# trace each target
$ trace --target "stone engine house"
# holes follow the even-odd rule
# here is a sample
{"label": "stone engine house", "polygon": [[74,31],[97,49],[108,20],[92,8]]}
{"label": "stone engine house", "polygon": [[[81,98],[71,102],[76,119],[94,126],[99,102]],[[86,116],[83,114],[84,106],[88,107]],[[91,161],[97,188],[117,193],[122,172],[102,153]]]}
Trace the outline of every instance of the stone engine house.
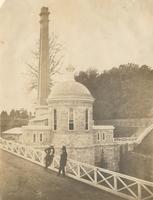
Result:
{"label": "stone engine house", "polygon": [[87,88],[74,80],[74,70],[72,66],[68,66],[65,80],[58,83],[49,90],[48,88],[49,76],[49,44],[49,22],[48,18],[49,14],[48,8],[42,7],[40,15],[40,47],[38,91],[38,98],[35,118],[30,121],[28,126],[22,127],[22,133],[17,140],[27,145],[31,145],[37,148],[45,148],[46,145],[54,145],[57,153],[64,144],[67,147],[68,157],[79,161],[98,165],[117,172],[119,168],[119,161],[120,157],[119,152],[119,146],[114,141],[114,134],[113,136],[114,126],[95,126],[93,119],[93,105],[94,99]]}
{"label": "stone engine house", "polygon": [[[80,161],[92,164],[105,165],[106,168],[113,170],[118,171],[119,155],[119,146],[114,143],[114,138],[113,134],[114,128],[113,126],[95,126],[93,119],[93,103],[94,99],[87,88],[83,85],[75,81],[72,73],[71,77],[68,75],[65,81],[60,82],[53,87],[47,101],[48,102],[47,109],[44,105],[44,111],[41,106],[40,109],[37,106],[37,112],[35,118],[29,122],[29,125],[22,128],[23,132],[21,139],[23,143],[34,146],[40,148],[46,145],[54,144],[57,152],[64,144],[67,148],[69,157]],[[70,66],[67,70],[71,70]],[[68,74],[71,72],[67,72]]]}

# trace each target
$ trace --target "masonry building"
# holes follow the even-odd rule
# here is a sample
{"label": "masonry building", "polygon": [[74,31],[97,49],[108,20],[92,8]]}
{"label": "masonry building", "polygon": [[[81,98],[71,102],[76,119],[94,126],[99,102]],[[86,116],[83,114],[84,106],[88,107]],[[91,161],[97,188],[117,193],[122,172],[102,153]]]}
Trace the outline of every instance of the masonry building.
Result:
{"label": "masonry building", "polygon": [[49,40],[48,38],[49,32],[49,22],[48,18],[49,14],[48,8],[42,7],[40,15],[40,47],[38,91],[38,99],[36,109],[36,117],[30,121],[28,126],[22,127],[22,133],[19,138],[19,142],[38,148],[43,148],[47,145],[54,145],[57,153],[58,153],[60,148],[64,145],[67,147],[68,157],[83,162],[103,166],[111,170],[118,171],[120,155],[119,154],[119,146],[114,141],[114,126],[95,126],[93,119],[93,105],[94,99],[88,89],[83,85],[74,80],[74,69],[72,66],[68,66],[65,73],[65,80],[57,83],[52,87],[50,92],[48,87],[49,83],[49,48],[48,44]]}

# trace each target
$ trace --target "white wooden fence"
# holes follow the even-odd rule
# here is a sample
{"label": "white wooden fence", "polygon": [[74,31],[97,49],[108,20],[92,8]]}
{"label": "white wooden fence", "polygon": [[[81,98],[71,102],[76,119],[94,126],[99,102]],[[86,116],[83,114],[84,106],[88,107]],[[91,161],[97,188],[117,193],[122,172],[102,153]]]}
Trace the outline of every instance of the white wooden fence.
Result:
{"label": "white wooden fence", "polygon": [[114,137],[114,142],[118,143],[119,144],[126,144],[126,143],[128,144],[133,143],[131,144],[136,143],[137,143],[138,138],[136,137],[119,137],[121,138],[117,137],[115,139]]}
{"label": "white wooden fence", "polygon": [[153,129],[153,124],[152,124],[146,128],[140,135],[137,140],[137,143],[140,144],[143,140]]}
{"label": "white wooden fence", "polygon": [[[94,166],[76,161],[74,160],[68,159],[66,169],[67,176],[73,178],[90,185],[106,191],[114,194],[129,200],[153,200],[153,183],[118,173]],[[45,153],[42,151],[35,149],[31,147],[16,143],[12,141],[7,140],[0,138],[0,148],[13,154],[20,157],[42,166],[44,166],[44,159]],[[49,168],[52,170],[57,171],[59,166],[59,156],[55,156],[51,167]]]}

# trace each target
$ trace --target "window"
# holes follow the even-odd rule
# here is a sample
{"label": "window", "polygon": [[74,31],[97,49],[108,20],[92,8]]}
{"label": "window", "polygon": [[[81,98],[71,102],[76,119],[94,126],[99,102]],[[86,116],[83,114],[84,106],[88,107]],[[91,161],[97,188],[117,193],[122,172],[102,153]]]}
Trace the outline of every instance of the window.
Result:
{"label": "window", "polygon": [[98,132],[97,135],[97,140],[100,141],[100,140],[104,141],[105,139],[105,133]]}
{"label": "window", "polygon": [[97,140],[100,141],[100,133],[98,131],[97,136]]}
{"label": "window", "polygon": [[57,130],[57,112],[55,108],[54,110],[54,123],[53,121],[54,125],[54,130]]}
{"label": "window", "polygon": [[40,142],[42,142],[43,141],[42,134],[41,132],[40,137]]}
{"label": "window", "polygon": [[37,142],[36,141],[36,134],[33,134],[33,143]]}
{"label": "window", "polygon": [[69,123],[68,121],[69,125],[69,130],[74,130],[74,112],[73,108],[70,108],[69,111]]}
{"label": "window", "polygon": [[85,112],[85,130],[88,130],[89,126],[88,120],[89,122],[88,115],[88,109],[86,109]]}
{"label": "window", "polygon": [[105,133],[102,133],[102,140],[105,140]]}

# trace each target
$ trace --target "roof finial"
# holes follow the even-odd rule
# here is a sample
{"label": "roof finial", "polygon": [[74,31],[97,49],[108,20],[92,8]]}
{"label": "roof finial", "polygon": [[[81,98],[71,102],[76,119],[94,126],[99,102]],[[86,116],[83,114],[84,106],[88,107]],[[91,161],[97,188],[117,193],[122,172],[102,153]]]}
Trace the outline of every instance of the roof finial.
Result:
{"label": "roof finial", "polygon": [[69,64],[66,68],[66,79],[68,80],[72,80],[70,81],[74,80],[74,75],[75,67],[74,69],[73,65]]}
{"label": "roof finial", "polygon": [[75,68],[74,69],[73,65],[69,64],[67,68],[66,66],[66,71],[68,72],[72,72],[70,73],[74,72]]}

